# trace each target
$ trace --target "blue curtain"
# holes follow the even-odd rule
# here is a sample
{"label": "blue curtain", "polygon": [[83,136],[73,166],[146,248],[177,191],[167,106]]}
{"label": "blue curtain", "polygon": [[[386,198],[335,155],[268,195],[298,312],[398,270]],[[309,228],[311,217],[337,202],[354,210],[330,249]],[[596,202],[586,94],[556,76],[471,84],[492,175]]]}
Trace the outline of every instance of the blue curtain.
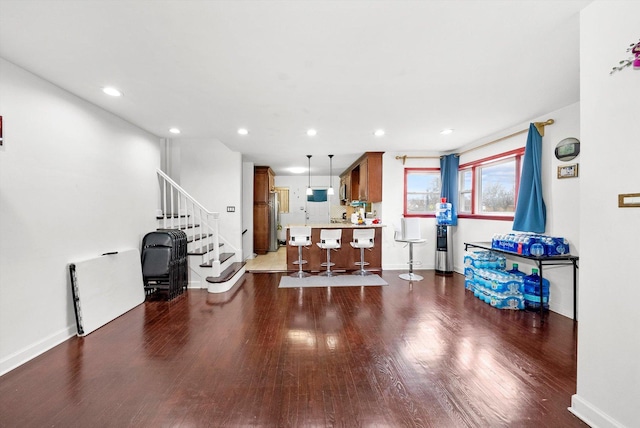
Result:
{"label": "blue curtain", "polygon": [[441,181],[441,197],[446,199],[452,206],[452,221],[451,225],[457,226],[458,185],[458,177],[459,157],[454,154],[440,157]]}
{"label": "blue curtain", "polygon": [[528,232],[545,233],[546,217],[546,207],[543,200],[541,170],[542,144],[542,138],[532,122],[530,125],[524,156],[516,209],[514,217],[513,230]]}

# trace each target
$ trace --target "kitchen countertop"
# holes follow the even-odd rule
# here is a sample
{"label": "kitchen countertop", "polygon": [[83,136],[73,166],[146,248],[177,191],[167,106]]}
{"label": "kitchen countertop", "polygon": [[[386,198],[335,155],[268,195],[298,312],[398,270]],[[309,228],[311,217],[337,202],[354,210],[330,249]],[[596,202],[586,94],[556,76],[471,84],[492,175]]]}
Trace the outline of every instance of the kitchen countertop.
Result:
{"label": "kitchen countertop", "polygon": [[363,225],[354,224],[347,222],[339,222],[337,223],[323,223],[301,224],[290,224],[286,226],[287,228],[296,227],[301,227],[308,226],[312,228],[336,229],[357,228],[374,228],[387,227],[383,224],[373,224],[369,225],[361,224]]}

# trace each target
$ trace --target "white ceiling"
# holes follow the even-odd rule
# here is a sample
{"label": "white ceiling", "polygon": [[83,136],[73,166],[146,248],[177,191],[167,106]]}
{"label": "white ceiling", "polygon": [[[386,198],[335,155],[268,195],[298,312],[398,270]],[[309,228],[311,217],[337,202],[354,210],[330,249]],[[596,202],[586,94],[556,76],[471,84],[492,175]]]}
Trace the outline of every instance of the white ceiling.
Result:
{"label": "white ceiling", "polygon": [[[364,151],[449,152],[579,100],[579,11],[591,1],[513,1],[284,1],[0,0],[0,56],[160,137],[172,137],[167,130],[174,126],[183,130],[179,138],[216,139],[243,155],[244,160],[271,166],[278,175],[289,175],[285,167],[307,165],[306,154],[312,154],[312,175],[328,175],[328,154],[334,154],[334,174],[339,173]],[[110,98],[100,91],[106,85],[115,85],[125,93],[122,98]],[[318,129],[318,135],[312,138],[305,135],[308,128]],[[242,137],[235,131],[245,126],[251,134]],[[378,127],[386,130],[385,137],[372,136]],[[439,135],[444,127],[456,130],[448,136]]]}

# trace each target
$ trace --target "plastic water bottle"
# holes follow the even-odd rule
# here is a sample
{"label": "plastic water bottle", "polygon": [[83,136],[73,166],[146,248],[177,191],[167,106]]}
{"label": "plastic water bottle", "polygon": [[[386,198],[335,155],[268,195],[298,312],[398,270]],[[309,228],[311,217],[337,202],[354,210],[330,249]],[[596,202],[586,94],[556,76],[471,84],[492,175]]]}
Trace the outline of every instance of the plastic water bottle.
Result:
{"label": "plastic water bottle", "polygon": [[450,225],[452,222],[452,209],[451,203],[446,202],[446,198],[441,198],[441,202],[436,205],[436,219],[438,225]]}
{"label": "plastic water bottle", "polygon": [[537,257],[541,256],[545,254],[545,248],[542,243],[539,242],[533,243],[530,248],[530,254]]}
{"label": "plastic water bottle", "polygon": [[[535,310],[540,308],[540,278],[537,267],[532,269],[532,274],[524,277],[524,286],[525,308]],[[549,304],[550,284],[548,280],[543,278],[542,287],[542,303],[545,310],[548,310]]]}
{"label": "plastic water bottle", "polygon": [[523,272],[518,269],[518,263],[513,263],[512,268],[512,269],[508,271],[511,274],[516,275],[522,277],[526,276],[526,273]]}

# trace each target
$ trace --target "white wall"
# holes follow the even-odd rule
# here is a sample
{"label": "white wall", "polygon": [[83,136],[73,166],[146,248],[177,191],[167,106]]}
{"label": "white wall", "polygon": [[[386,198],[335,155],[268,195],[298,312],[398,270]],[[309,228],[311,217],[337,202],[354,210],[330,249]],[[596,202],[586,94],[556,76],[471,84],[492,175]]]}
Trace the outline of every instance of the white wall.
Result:
{"label": "white wall", "polygon": [[[551,118],[555,120],[554,125],[546,126],[543,140],[542,169],[543,197],[547,210],[547,218],[545,234],[564,237],[570,241],[571,254],[580,255],[579,238],[579,194],[581,177],[557,179],[557,166],[580,163],[581,155],[569,162],[560,162],[555,158],[554,153],[557,143],[568,136],[580,139],[580,121],[579,102],[561,109],[536,118],[532,118],[532,122],[544,121]],[[463,273],[464,242],[490,241],[494,233],[507,233],[512,231],[512,221],[480,220],[462,218],[459,222],[454,238],[455,254],[455,270]],[[572,267],[547,267],[543,271],[544,277],[550,280],[550,309],[567,317],[573,317],[573,290]],[[460,160],[461,164],[525,146],[528,133],[524,133],[463,155]],[[522,259],[512,258],[507,261],[509,267],[514,262],[519,264],[519,269],[528,274],[535,265]],[[503,132],[502,135],[508,135],[519,130],[528,129],[530,122],[526,122]],[[495,140],[498,136],[491,137],[488,141]]]}
{"label": "white wall", "polygon": [[640,377],[640,311],[638,307],[640,292],[637,270],[639,260],[637,244],[640,236],[640,208],[617,208],[617,195],[623,193],[640,193],[640,147],[638,143],[640,132],[640,105],[637,98],[640,93],[640,70],[627,69],[609,76],[610,69],[629,55],[625,51],[630,44],[638,42],[639,34],[640,1],[596,1],[583,10],[581,17],[581,154],[582,158],[580,204],[581,277],[579,298],[580,316],[578,343],[577,393],[572,397],[572,410],[594,427],[640,427]]}
{"label": "white wall", "polygon": [[[282,176],[276,175],[275,180],[275,186],[289,188],[289,214],[281,213],[281,223],[284,229],[290,224],[305,224],[306,220],[305,217],[308,203],[306,193],[309,181],[309,176]],[[340,205],[339,194],[339,188],[340,180],[338,176],[334,176],[330,179],[329,176],[311,176],[311,187],[319,189],[328,187],[330,180],[334,189],[334,195],[328,195],[328,201],[332,208],[332,212],[336,217],[341,216],[342,209]]]}
{"label": "white wall", "polygon": [[[242,199],[243,173],[242,157],[240,153],[232,151],[219,141],[214,139],[207,140],[197,139],[180,139],[173,142],[180,146],[180,186],[192,196],[210,212],[220,212],[220,234],[236,250],[225,247],[224,252],[242,251],[242,215],[243,203]],[[227,212],[227,206],[235,206],[235,212]]]}
{"label": "white wall", "polygon": [[96,257],[106,252],[138,248],[145,233],[154,229],[158,194],[156,170],[160,164],[159,139],[5,61],[0,58],[0,113],[3,117],[4,143],[0,150],[0,372],[8,371],[74,335],[76,328],[67,264]]}
{"label": "white wall", "polygon": [[250,162],[243,162],[242,167],[242,230],[247,232],[242,235],[243,259],[253,258],[254,252],[253,241],[254,237],[253,230],[253,218],[254,190],[254,163]]}
{"label": "white wall", "polygon": [[[530,120],[534,122],[553,118],[557,123],[546,127],[543,142],[542,171],[543,177],[543,195],[547,209],[547,219],[546,234],[566,237],[570,242],[573,254],[579,255],[579,201],[580,178],[557,179],[557,165],[579,163],[580,156],[570,162],[559,162],[554,156],[555,145],[561,140],[568,137],[579,138],[580,124],[579,103],[558,110]],[[439,168],[439,159],[408,159],[404,166],[395,156],[439,156],[429,153],[386,152],[383,159],[383,223],[388,225],[383,234],[384,238],[382,256],[384,269],[407,269],[408,251],[403,244],[396,243],[393,239],[394,228],[398,228],[403,211],[404,168]],[[457,227],[452,228],[454,247],[454,270],[463,274],[464,242],[490,241],[494,233],[506,233],[512,231],[512,221],[468,219],[460,218]],[[568,267],[556,268],[545,267],[544,276],[551,281],[550,309],[569,317],[573,317],[573,294],[572,269]],[[525,146],[527,132],[461,155],[460,164],[466,163]],[[414,259],[422,262],[421,268],[433,269],[435,265],[435,218],[424,218],[421,222],[422,233],[428,240],[427,244],[414,247]],[[481,145],[529,127],[529,122],[525,122],[462,148],[461,153],[467,148]],[[507,263],[518,262],[521,270],[529,273],[534,265],[515,258]]]}
{"label": "white wall", "polygon": [[[404,168],[439,168],[439,154],[418,152],[386,152],[383,156],[383,197],[381,213],[381,221],[385,226],[382,231],[382,266],[384,270],[404,270],[408,269],[407,263],[409,259],[409,250],[405,243],[399,243],[394,240],[394,232],[400,229],[400,224],[404,208]],[[416,269],[435,269],[435,242],[436,225],[435,218],[420,218],[421,233],[423,237],[427,238],[427,243],[419,245],[414,245],[414,260],[422,264],[414,267]],[[403,165],[402,161],[394,158],[403,155],[412,156],[434,156],[434,159],[410,159]]]}

